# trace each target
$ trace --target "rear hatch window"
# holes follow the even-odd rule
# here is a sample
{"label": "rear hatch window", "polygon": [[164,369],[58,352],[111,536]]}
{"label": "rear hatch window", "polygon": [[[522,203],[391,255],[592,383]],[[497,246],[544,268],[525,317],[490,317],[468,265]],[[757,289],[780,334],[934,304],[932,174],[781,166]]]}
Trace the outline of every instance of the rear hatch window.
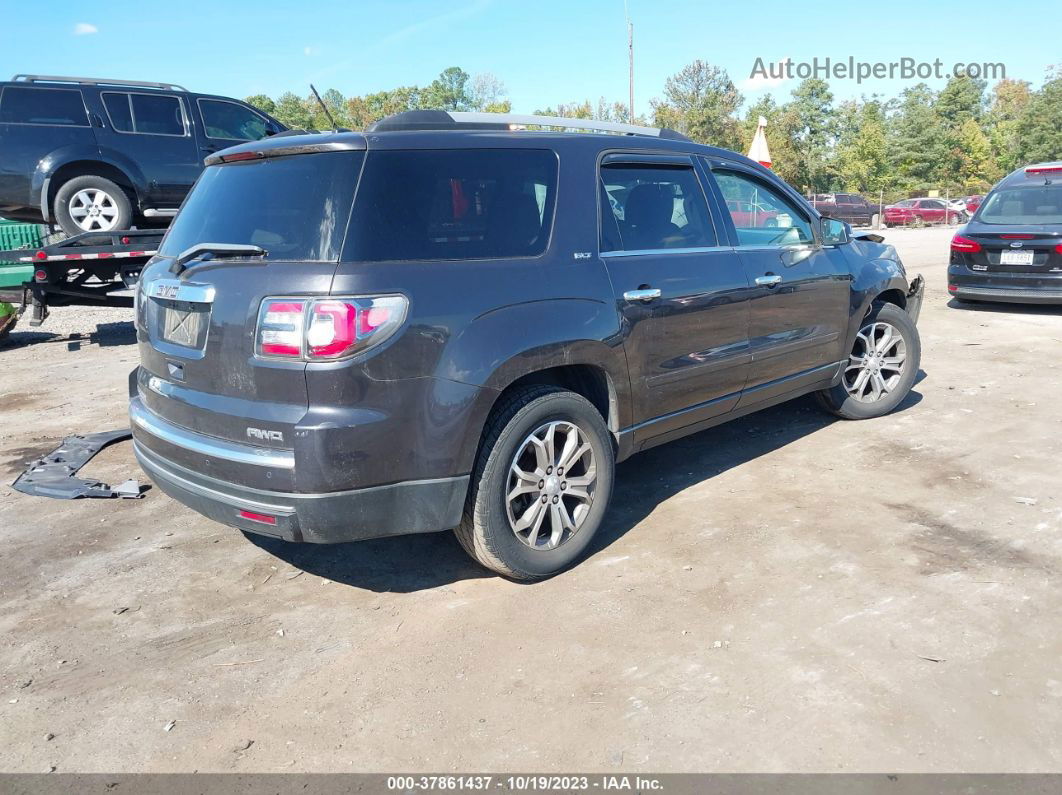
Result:
{"label": "rear hatch window", "polygon": [[1024,187],[998,190],[992,193],[981,207],[977,220],[986,224],[1015,225],[1047,225],[1062,224],[1062,185],[1052,185],[1036,187]]}
{"label": "rear hatch window", "polygon": [[351,224],[349,250],[344,259],[360,261],[431,260],[459,260],[541,256],[547,246],[553,218],[557,180],[558,159],[553,151],[533,149],[469,149],[465,150],[385,151],[370,152],[366,163]]}
{"label": "rear hatch window", "polygon": [[161,256],[175,257],[198,242],[252,244],[267,250],[269,260],[334,262],[338,260],[364,152],[343,151],[267,158],[207,167],[174,221],[159,250]]}

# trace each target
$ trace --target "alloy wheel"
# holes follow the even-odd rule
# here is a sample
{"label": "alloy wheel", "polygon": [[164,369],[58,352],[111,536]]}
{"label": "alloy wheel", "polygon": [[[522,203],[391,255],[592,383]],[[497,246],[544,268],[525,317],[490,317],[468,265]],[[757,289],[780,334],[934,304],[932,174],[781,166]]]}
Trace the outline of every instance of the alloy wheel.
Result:
{"label": "alloy wheel", "polygon": [[849,395],[862,402],[872,403],[882,399],[895,389],[902,379],[907,357],[907,348],[901,332],[888,322],[874,321],[860,329],[843,378],[843,383]]}
{"label": "alloy wheel", "polygon": [[115,227],[119,214],[119,209],[113,197],[105,191],[97,188],[87,188],[77,191],[71,198],[68,205],[68,210],[72,219],[77,226],[86,232],[99,231],[109,231]]}
{"label": "alloy wheel", "polygon": [[575,424],[567,421],[554,421],[542,425],[524,439],[511,462],[505,497],[507,515],[512,531],[525,544],[535,550],[552,550],[567,542],[579,531],[586,519],[593,501],[597,477],[596,460],[588,435]]}

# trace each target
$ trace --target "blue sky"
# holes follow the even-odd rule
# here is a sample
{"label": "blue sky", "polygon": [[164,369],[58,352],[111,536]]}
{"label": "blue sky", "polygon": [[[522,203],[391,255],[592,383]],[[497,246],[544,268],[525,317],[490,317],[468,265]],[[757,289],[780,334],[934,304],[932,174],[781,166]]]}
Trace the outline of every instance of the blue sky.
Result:
{"label": "blue sky", "polygon": [[[427,84],[444,68],[456,64],[471,73],[490,71],[504,82],[517,112],[529,112],[553,103],[627,98],[627,58],[623,0],[394,0],[390,2],[309,0],[299,3],[258,0],[252,4],[185,0],[175,3],[111,2],[92,5],[57,0],[44,4],[6,3],[0,73],[28,72],[171,81],[195,90],[241,97],[255,93],[308,92],[308,82],[351,95],[411,84]],[[1062,62],[1062,54],[1051,35],[1036,35],[1035,30],[1053,30],[1062,17],[1058,0],[1025,0],[1019,5],[969,0],[960,4],[930,1],[885,11],[866,3],[815,5],[755,0],[737,3],[628,0],[635,27],[636,109],[647,112],[650,98],[661,94],[665,78],[698,57],[726,68],[751,101],[767,90],[784,99],[798,80],[771,86],[744,83],[756,59],[809,61],[814,57],[889,62],[906,56],[920,61],[969,62],[1004,62],[1008,75],[1041,84],[1047,66]],[[838,99],[876,93],[890,96],[915,81],[890,80],[830,81]],[[1026,34],[998,33],[1016,23]],[[938,88],[944,80],[928,80]]]}

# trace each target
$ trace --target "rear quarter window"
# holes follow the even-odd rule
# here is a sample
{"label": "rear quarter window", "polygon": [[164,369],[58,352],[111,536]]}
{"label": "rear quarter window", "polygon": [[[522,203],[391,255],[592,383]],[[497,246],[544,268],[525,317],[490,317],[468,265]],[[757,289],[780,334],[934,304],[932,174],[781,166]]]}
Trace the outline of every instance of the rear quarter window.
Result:
{"label": "rear quarter window", "polygon": [[557,181],[558,160],[554,151],[533,149],[381,150],[368,154],[348,234],[348,250],[343,258],[360,261],[455,260],[531,257],[544,253],[552,227]]}
{"label": "rear quarter window", "polygon": [[88,126],[88,119],[81,92],[75,89],[60,89],[13,86],[5,86],[0,94],[0,123],[70,126]]}

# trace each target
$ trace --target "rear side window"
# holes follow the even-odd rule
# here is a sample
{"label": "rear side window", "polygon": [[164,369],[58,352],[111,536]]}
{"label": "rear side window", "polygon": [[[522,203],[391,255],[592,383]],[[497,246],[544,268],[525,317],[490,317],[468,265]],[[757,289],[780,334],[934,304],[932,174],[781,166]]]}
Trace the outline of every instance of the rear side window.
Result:
{"label": "rear side window", "polygon": [[114,129],[121,132],[145,134],[180,136],[185,135],[185,122],[180,100],[176,97],[168,95],[155,95],[119,92],[103,92],[103,101]]}
{"label": "rear side window", "polygon": [[221,243],[252,244],[265,248],[270,260],[307,261],[336,261],[339,256],[357,179],[365,153],[348,151],[275,157],[206,167],[160,245],[160,255],[174,257],[196,243]]}
{"label": "rear side window", "polygon": [[658,165],[631,164],[605,165],[601,170],[602,251],[642,251],[705,247],[715,246],[716,242],[715,232],[710,220],[703,192],[692,167],[666,167]]}
{"label": "rear side window", "polygon": [[259,140],[265,137],[268,127],[265,119],[248,108],[232,102],[216,100],[199,99],[198,103],[203,120],[206,135],[211,138],[233,140]]}
{"label": "rear side window", "polygon": [[0,95],[0,123],[75,126],[88,126],[88,120],[81,92],[75,89],[55,89],[6,86]]}
{"label": "rear side window", "polygon": [[469,149],[465,150],[379,151],[368,155],[351,223],[347,259],[370,261],[427,260],[459,260],[539,256],[545,251],[551,231],[556,192],[558,163],[556,154],[549,150],[525,149]]}

